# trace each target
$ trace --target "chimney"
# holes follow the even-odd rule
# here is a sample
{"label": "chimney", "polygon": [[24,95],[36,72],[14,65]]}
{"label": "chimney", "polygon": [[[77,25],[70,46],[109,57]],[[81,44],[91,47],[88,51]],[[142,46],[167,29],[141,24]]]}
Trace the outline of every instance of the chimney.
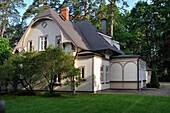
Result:
{"label": "chimney", "polygon": [[107,34],[107,20],[108,19],[104,18],[102,19],[101,20],[101,32],[105,34]]}
{"label": "chimney", "polygon": [[61,14],[68,22],[69,20],[69,14],[68,10],[69,12],[68,8],[62,8],[61,10]]}

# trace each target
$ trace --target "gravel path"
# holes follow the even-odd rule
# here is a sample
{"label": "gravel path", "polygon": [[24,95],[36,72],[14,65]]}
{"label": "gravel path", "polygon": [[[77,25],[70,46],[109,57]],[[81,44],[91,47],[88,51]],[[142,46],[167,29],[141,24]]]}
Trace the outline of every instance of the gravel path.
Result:
{"label": "gravel path", "polygon": [[170,82],[161,82],[160,85],[161,83],[161,88],[160,89],[150,88],[143,89],[138,91],[139,90],[108,90],[100,91],[99,94],[125,94],[140,95],[145,95],[160,96],[170,96]]}

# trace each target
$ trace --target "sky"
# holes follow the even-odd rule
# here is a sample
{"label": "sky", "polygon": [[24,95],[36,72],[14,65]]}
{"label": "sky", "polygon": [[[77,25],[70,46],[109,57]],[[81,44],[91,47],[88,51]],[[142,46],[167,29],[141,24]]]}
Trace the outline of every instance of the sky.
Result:
{"label": "sky", "polygon": [[[127,9],[129,11],[133,8],[138,1],[147,1],[149,3],[152,1],[150,0],[124,0],[127,1],[127,2],[129,6],[128,8],[124,8]],[[27,4],[25,8],[19,9],[20,14],[22,17],[23,14],[30,5],[32,4],[33,0],[25,0],[23,1]],[[29,24],[31,22],[32,18],[30,18],[26,20],[27,24]],[[118,4],[118,6],[121,6],[123,4]],[[106,0],[107,2],[108,4],[108,0]],[[63,0],[60,1],[62,2]]]}

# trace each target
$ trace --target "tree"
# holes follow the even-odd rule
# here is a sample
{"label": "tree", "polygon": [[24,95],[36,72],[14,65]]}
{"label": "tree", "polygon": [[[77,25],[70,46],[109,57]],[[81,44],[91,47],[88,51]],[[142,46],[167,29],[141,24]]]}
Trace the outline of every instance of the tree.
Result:
{"label": "tree", "polygon": [[149,86],[150,87],[155,88],[159,88],[160,84],[159,83],[157,74],[156,69],[157,68],[153,67],[153,71],[151,76],[151,80]]}
{"label": "tree", "polygon": [[118,7],[116,4],[116,2],[120,2],[120,0],[108,0],[110,4],[109,5],[109,10],[110,8],[109,12],[112,12],[107,14],[110,14],[111,19],[110,24],[110,36],[113,37],[113,25],[114,19],[117,20],[117,21],[119,24],[120,25],[118,18],[116,18],[117,12],[118,10],[119,12],[118,8],[119,9],[126,11],[124,8],[124,6],[129,7],[129,6],[126,1],[122,0],[121,1],[123,2],[123,6],[122,7]]}
{"label": "tree", "polygon": [[65,4],[66,1],[63,2],[63,4],[60,4],[60,0],[33,0],[33,3],[31,4],[23,15],[22,20],[24,20],[31,17],[31,18],[36,16],[49,8],[51,8],[55,10],[55,11],[59,11],[61,8],[61,7],[65,6],[66,2]]}
{"label": "tree", "polygon": [[36,79],[38,75],[37,76],[38,71],[37,73],[38,70],[37,69],[38,67],[36,63],[38,62],[36,61],[39,54],[35,51],[31,51],[33,52],[27,52],[21,53],[20,58],[21,58],[19,64],[20,62],[19,66],[20,64],[20,75],[19,80],[23,87],[28,91],[32,93],[33,93],[34,87],[37,85],[36,82],[37,79]]}
{"label": "tree", "polygon": [[157,64],[158,71],[159,77],[160,75],[162,76],[167,75],[167,79],[168,77],[170,80],[170,51],[170,37],[169,33],[170,31],[169,27],[170,25],[169,12],[170,14],[169,7],[169,1],[165,0],[152,0],[153,2],[153,4],[151,4],[155,7],[153,7],[154,19],[155,20],[154,25],[155,30],[154,31],[154,36],[156,39],[157,40],[155,44],[156,45],[158,46],[157,49],[158,56],[156,60]]}
{"label": "tree", "polygon": [[65,86],[66,85],[70,85],[71,86],[71,90],[74,95],[75,93],[75,86],[76,88],[79,84],[80,85],[81,78],[80,75],[80,69],[79,68],[75,68],[73,65],[72,67],[67,74],[65,78],[66,78]]}
{"label": "tree", "polygon": [[9,44],[9,43],[8,39],[1,37],[0,38],[0,66],[2,66],[4,61],[10,57],[12,52],[12,50]]}
{"label": "tree", "polygon": [[19,13],[18,8],[21,8],[25,6],[24,1],[22,0],[1,0],[0,3],[0,12],[1,28],[1,37],[5,36],[4,35],[5,27],[8,22],[9,24],[9,20],[11,20],[15,22],[21,19],[17,18],[19,17]]}
{"label": "tree", "polygon": [[0,73],[1,74],[1,78],[0,79],[2,83],[2,84],[6,86],[6,94],[8,91],[8,85],[11,84],[16,92],[18,90],[17,86],[18,87],[20,75],[20,64],[19,66],[20,62],[20,56],[17,54],[14,55],[12,55],[9,59],[5,61],[1,69],[2,69]]}
{"label": "tree", "polygon": [[164,73],[168,74],[169,67],[170,57],[170,53],[164,51],[169,51],[170,40],[169,35],[169,29],[168,27],[170,22],[169,21],[168,2],[165,0],[159,0],[157,1],[153,0],[153,4],[149,4],[146,2],[141,2],[140,0],[132,10],[130,14],[127,18],[128,22],[127,25],[128,31],[132,34],[133,38],[132,39],[132,43],[129,43],[129,47],[131,48],[133,54],[139,54],[145,58],[147,62],[147,63],[151,68],[155,65],[158,70],[158,75],[164,74]]}
{"label": "tree", "polygon": [[[49,92],[52,93],[53,93],[54,87],[55,85],[59,85],[60,84],[55,84],[56,82],[55,83],[56,78],[61,79],[59,78],[63,79],[67,77],[69,71],[70,77],[71,75],[71,74],[75,73],[75,69],[72,67],[74,66],[73,61],[73,56],[69,55],[71,54],[66,54],[63,49],[58,46],[54,48],[53,46],[49,46],[43,53],[42,51],[38,57],[38,64],[39,74],[43,76],[45,79],[48,85]],[[70,71],[71,70],[73,71]]]}
{"label": "tree", "polygon": [[25,22],[22,22],[18,23],[14,25],[7,24],[6,27],[6,29],[4,33],[4,38],[5,36],[8,40],[9,38],[9,43],[12,48],[14,48],[19,41],[22,36],[24,33],[27,27],[26,23]]}
{"label": "tree", "polygon": [[25,90],[31,93],[33,93],[34,88],[37,84],[36,83],[37,77],[36,72],[37,74],[37,65],[35,60],[36,60],[38,53],[34,51],[33,52],[29,52],[17,54],[12,55],[9,59],[5,61],[4,65],[2,67],[1,76],[2,76],[1,80],[3,80],[7,85],[10,84],[12,85],[15,91],[17,91],[18,84],[20,83]]}

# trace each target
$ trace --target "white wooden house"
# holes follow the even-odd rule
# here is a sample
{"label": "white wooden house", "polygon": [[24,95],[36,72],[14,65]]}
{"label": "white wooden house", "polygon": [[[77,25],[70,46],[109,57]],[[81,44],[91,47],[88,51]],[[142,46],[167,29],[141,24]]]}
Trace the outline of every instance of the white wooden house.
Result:
{"label": "white wooden house", "polygon": [[[62,9],[60,14],[51,9],[48,9],[36,17],[32,20],[29,26],[21,38],[18,44],[13,51],[13,55],[14,54],[21,51],[30,51],[34,46],[34,50],[40,51],[44,51],[47,46],[51,44],[55,46],[59,43],[63,49],[67,52],[72,52],[73,56],[77,55],[75,61],[75,67],[81,67],[82,71],[82,76],[83,80],[81,83],[81,85],[76,88],[76,91],[80,91],[95,92],[100,90],[111,89],[140,89],[146,86],[146,62],[141,59],[139,55],[125,55],[120,49],[120,45],[118,41],[113,40],[110,36],[106,35],[106,21],[102,19],[102,31],[97,30],[93,25],[86,20],[79,21],[76,23],[69,21],[69,17],[68,8]],[[71,88],[68,86],[64,86],[62,79],[60,82],[61,86],[55,88],[56,91],[70,91]]]}

